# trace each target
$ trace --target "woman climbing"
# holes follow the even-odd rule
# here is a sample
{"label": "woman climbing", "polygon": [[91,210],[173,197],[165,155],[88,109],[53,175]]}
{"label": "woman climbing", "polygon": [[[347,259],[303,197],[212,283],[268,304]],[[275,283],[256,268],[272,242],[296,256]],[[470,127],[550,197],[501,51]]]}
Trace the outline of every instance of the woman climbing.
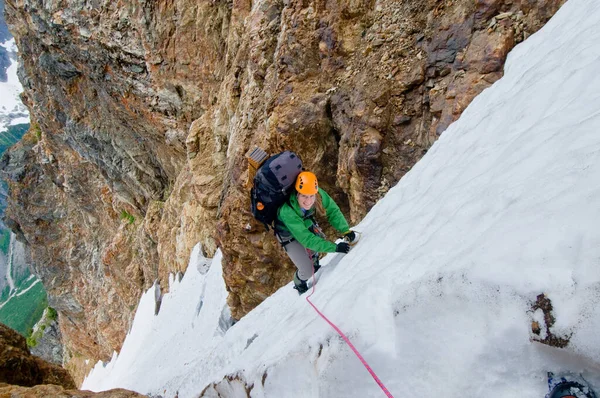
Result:
{"label": "woman climbing", "polygon": [[[295,187],[296,192],[291,194],[290,199],[279,208],[275,228],[276,236],[297,268],[293,279],[295,288],[300,295],[306,292],[308,288],[306,281],[320,268],[319,261],[319,252],[326,252],[349,253],[350,245],[356,238],[355,232],[351,231],[345,218],[335,201],[322,189],[318,187],[317,177],[312,172],[304,171],[299,174],[296,180]],[[346,241],[335,244],[327,240],[314,218],[315,214],[326,216],[328,221],[335,229],[344,234]]]}

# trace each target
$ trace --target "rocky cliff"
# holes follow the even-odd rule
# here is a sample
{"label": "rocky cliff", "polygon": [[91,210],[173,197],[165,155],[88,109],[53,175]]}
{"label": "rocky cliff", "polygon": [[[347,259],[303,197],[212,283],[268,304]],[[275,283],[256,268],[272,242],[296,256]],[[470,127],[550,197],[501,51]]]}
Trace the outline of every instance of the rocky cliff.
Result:
{"label": "rocky cliff", "polygon": [[33,328],[32,337],[29,339],[34,340],[34,345],[29,347],[31,354],[41,358],[46,361],[58,365],[62,365],[63,361],[62,339],[60,333],[59,323],[54,309],[46,308],[41,318]]}
{"label": "rocky cliff", "polygon": [[110,398],[141,397],[143,396],[131,391],[120,389],[111,390],[101,393],[96,393],[76,390],[73,379],[65,369],[56,365],[47,362],[30,354],[25,339],[15,331],[5,326],[0,323],[0,396],[15,398],[25,397],[29,398],[38,397],[101,397]]}
{"label": "rocky cliff", "polygon": [[50,305],[59,311],[66,353],[74,363],[79,358],[107,359],[122,342],[141,292],[158,278],[165,283],[169,272],[184,271],[191,249],[199,240],[208,256],[220,246],[224,255],[224,274],[233,316],[240,318],[292,277],[292,268],[273,238],[251,217],[247,190],[245,152],[257,145],[272,153],[286,148],[297,152],[354,223],[360,220],[381,196],[402,177],[477,94],[501,77],[506,54],[512,47],[543,26],[564,0],[388,0],[314,1],[264,0],[206,1],[172,0],[168,1],[6,0],[6,17],[23,59],[21,76],[33,126],[18,146],[2,158],[3,173],[11,188],[5,223],[29,246],[36,270],[48,290]]}
{"label": "rocky cliff", "polygon": [[41,384],[53,384],[72,389],[75,387],[73,379],[66,370],[56,365],[51,364],[37,357],[30,355],[25,338],[12,329],[0,324],[0,383],[5,383],[22,386],[29,387]]}

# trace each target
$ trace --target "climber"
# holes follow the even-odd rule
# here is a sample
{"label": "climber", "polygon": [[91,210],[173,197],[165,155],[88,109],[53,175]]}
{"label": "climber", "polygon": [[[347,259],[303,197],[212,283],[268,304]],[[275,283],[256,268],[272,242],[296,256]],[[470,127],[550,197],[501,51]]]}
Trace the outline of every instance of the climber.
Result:
{"label": "climber", "polygon": [[[275,226],[275,235],[298,270],[294,274],[294,287],[300,295],[309,289],[306,282],[319,268],[319,252],[329,252],[348,253],[352,244],[355,243],[357,237],[354,231],[350,230],[347,221],[336,203],[324,190],[318,187],[317,177],[312,172],[302,171],[296,179],[295,190],[290,197],[278,210]],[[314,214],[326,217],[331,225],[344,235],[345,241],[336,244],[328,240],[315,220]]]}

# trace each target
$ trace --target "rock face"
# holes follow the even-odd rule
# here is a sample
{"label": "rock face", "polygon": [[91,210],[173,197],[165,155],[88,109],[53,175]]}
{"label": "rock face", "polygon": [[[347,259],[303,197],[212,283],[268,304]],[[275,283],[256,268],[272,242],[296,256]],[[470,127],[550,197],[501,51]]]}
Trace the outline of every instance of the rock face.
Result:
{"label": "rock face", "polygon": [[41,385],[29,388],[8,385],[0,382],[0,395],[13,398],[39,398],[56,397],[67,398],[71,397],[76,398],[127,398],[144,397],[146,396],[128,390],[120,389],[115,389],[99,393],[95,393],[88,391],[84,391],[71,389],[67,390],[62,387],[55,385]]}
{"label": "rock face", "polygon": [[116,398],[143,397],[143,395],[123,389],[117,389],[98,393],[76,390],[73,379],[66,370],[59,366],[47,362],[30,354],[26,342],[25,338],[12,329],[0,324],[0,396],[17,398],[48,397],[89,397]]}
{"label": "rock face", "polygon": [[59,311],[67,356],[106,360],[121,345],[141,292],[158,279],[166,282],[169,272],[184,271],[193,245],[200,241],[207,256],[220,247],[224,256],[224,274],[233,316],[240,318],[291,278],[293,268],[272,236],[250,217],[244,154],[257,145],[272,153],[285,149],[296,151],[353,222],[359,221],[381,196],[404,175],[477,94],[501,77],[506,54],[513,46],[541,27],[564,0],[349,1],[341,2],[275,0],[193,2],[188,0],[123,2],[106,0],[50,2],[7,0],[7,20],[23,58],[21,76],[25,90],[24,99],[31,112],[33,126],[21,143],[1,159],[3,173],[11,188],[5,222],[30,248],[36,271],[46,286],[51,306]]}
{"label": "rock face", "polygon": [[[192,247],[200,239],[212,253],[216,248],[213,233],[225,155],[219,136],[213,136],[199,121],[195,123],[195,161],[187,162],[186,138],[191,124],[207,112],[207,105],[215,101],[221,72],[212,66],[224,64],[222,41],[229,15],[228,4],[209,4],[194,7],[184,16],[179,15],[188,5],[182,4],[176,9],[154,3],[130,5],[107,1],[94,7],[77,2],[46,4],[26,1],[6,3],[7,19],[23,56],[24,100],[33,113],[32,128],[19,145],[3,158],[4,170],[12,192],[4,221],[30,249],[35,271],[43,280],[49,295],[49,304],[59,311],[67,357],[75,358],[107,359],[122,343],[141,293],[159,277],[166,279],[169,271],[184,270]],[[183,23],[182,32],[175,35],[178,23]],[[182,42],[189,50],[181,54]]]}
{"label": "rock face", "polygon": [[25,339],[15,331],[1,324],[0,325],[0,382],[22,386],[29,387],[41,384],[55,384],[70,389],[75,388],[74,381],[67,371],[61,367],[47,362],[30,354]]}
{"label": "rock face", "polygon": [[7,70],[11,63],[7,50],[4,47],[0,47],[0,82],[7,82]]}
{"label": "rock face", "polygon": [[58,321],[57,320],[50,321],[43,331],[42,336],[37,342],[36,346],[30,349],[31,354],[39,357],[53,364],[62,365],[63,359],[63,354],[61,336]]}
{"label": "rock face", "polygon": [[277,2],[266,2],[254,7],[246,19],[246,32],[237,52],[235,80],[229,84],[230,74],[222,86],[231,87],[230,96],[237,100],[233,128],[237,139],[229,142],[227,176],[217,230],[226,263],[224,274],[230,292],[229,301],[234,317],[240,318],[291,277],[293,268],[277,244],[248,214],[248,196],[243,187],[245,177],[243,153],[256,144],[272,152],[290,148],[300,154],[307,168],[319,175],[320,183],[340,204],[353,223],[358,222],[383,194],[416,163],[448,125],[457,118],[476,95],[500,78],[507,53],[514,45],[539,28],[560,6],[561,1],[523,1],[482,0],[446,2],[431,1]]}

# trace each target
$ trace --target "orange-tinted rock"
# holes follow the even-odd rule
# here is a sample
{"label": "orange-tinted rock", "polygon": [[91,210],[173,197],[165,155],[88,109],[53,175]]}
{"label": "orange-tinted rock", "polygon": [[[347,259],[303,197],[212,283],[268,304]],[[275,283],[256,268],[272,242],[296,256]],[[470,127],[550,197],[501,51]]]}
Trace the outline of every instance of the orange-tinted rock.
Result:
{"label": "orange-tinted rock", "polygon": [[120,389],[115,389],[97,393],[72,389],[65,389],[64,387],[56,385],[38,385],[30,388],[11,385],[0,383],[0,396],[4,397],[19,398],[46,398],[50,397],[71,398],[126,398],[147,397],[145,396],[128,390]]}
{"label": "orange-tinted rock", "polygon": [[76,388],[72,378],[67,371],[63,368],[45,361],[37,357],[31,355],[27,346],[25,338],[20,335],[15,331],[0,323],[0,382],[28,387],[40,384],[55,384],[67,388]]}

